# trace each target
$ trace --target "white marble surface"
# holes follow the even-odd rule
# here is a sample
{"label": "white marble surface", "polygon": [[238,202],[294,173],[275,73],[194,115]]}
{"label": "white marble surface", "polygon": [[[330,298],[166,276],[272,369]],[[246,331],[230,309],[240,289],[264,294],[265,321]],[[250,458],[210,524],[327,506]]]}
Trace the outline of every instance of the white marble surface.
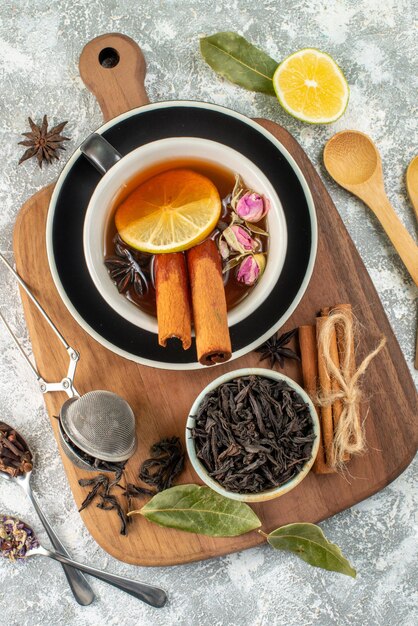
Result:
{"label": "white marble surface", "polygon": [[[179,98],[207,100],[235,108],[248,115],[269,117],[289,129],[299,140],[320,171],[374,281],[416,383],[418,376],[412,365],[416,322],[416,290],[376,220],[362,204],[339,188],[326,176],[320,161],[325,140],[343,128],[357,128],[371,134],[382,152],[388,194],[404,224],[414,233],[417,226],[405,193],[404,172],[411,157],[417,153],[417,60],[416,2],[412,0],[293,0],[217,0],[150,0],[141,3],[136,0],[2,0],[0,4],[0,104],[2,165],[0,171],[0,250],[12,259],[11,237],[16,213],[24,200],[57,177],[64,159],[101,120],[99,108],[78,75],[77,60],[83,44],[96,35],[114,31],[125,32],[141,44],[148,62],[147,89],[152,100]],[[15,567],[0,563],[0,623],[9,626],[89,625],[126,626],[159,624],[206,625],[347,625],[409,626],[418,623],[417,592],[417,464],[412,464],[402,476],[380,493],[321,525],[330,539],[337,542],[359,571],[356,580],[314,569],[292,556],[262,547],[227,557],[179,567],[148,569],[121,564],[102,551],[84,529],[67,485],[37,384],[4,330],[0,326],[0,418],[18,427],[38,453],[35,487],[43,507],[72,554],[99,567],[161,585],[170,592],[170,602],[160,613],[97,581],[92,581],[98,599],[87,609],[75,605],[58,564],[39,559]],[[342,66],[350,83],[351,100],[344,118],[327,128],[304,125],[287,116],[272,97],[252,94],[221,81],[199,58],[198,36],[228,29],[240,32],[278,59],[302,47],[314,46],[329,52]],[[33,161],[17,167],[19,133],[25,130],[27,114],[38,120],[46,112],[54,123],[68,118],[69,147],[61,162],[40,171]],[[28,349],[30,349],[15,284],[0,267],[1,308]],[[22,516],[40,528],[33,511],[21,493],[8,484],[0,484],[0,509]]]}

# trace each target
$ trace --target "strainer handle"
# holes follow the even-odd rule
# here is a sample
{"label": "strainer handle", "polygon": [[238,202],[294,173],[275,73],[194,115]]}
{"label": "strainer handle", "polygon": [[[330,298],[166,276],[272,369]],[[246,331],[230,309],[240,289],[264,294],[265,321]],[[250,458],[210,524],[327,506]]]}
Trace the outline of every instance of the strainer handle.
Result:
{"label": "strainer handle", "polygon": [[69,345],[58,329],[54,324],[33,294],[31,292],[25,282],[9,263],[5,257],[0,252],[0,257],[7,269],[13,274],[15,278],[33,303],[49,325],[56,335],[60,341],[65,347],[67,350],[70,346]]}
{"label": "strainer handle", "polygon": [[80,396],[73,385],[73,381],[79,356],[78,352],[71,347],[54,324],[19,274],[13,268],[4,256],[0,252],[0,258],[9,271],[10,271],[47,322],[67,351],[70,360],[67,375],[62,381],[55,383],[50,383],[45,381],[38,372],[23,348],[9,325],[0,311],[0,318],[13,339],[16,345],[36,376],[40,388],[43,394],[52,391],[64,391],[69,397]]}
{"label": "strainer handle", "polygon": [[159,588],[124,577],[106,572],[84,564],[79,563],[60,554],[49,550],[43,549],[42,554],[51,558],[59,562],[76,568],[81,571],[105,582],[124,591],[142,601],[156,608],[162,608],[165,604],[167,600],[167,595],[165,591]]}

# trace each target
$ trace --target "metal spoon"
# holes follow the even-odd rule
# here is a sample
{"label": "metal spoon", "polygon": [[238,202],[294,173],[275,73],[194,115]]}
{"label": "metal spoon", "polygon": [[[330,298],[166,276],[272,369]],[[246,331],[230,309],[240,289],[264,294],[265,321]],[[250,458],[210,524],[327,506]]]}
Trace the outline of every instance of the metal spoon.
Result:
{"label": "metal spoon", "polygon": [[[31,485],[32,470],[17,476],[12,476],[6,472],[0,470],[0,478],[19,485],[25,492],[28,497],[31,501],[46,531],[51,542],[55,549],[65,556],[70,557],[70,555],[50,525],[49,522],[43,513],[38,502],[33,493]],[[91,604],[95,598],[93,590],[84,575],[76,569],[63,565],[65,574],[76,601],[81,605],[86,606]],[[34,456],[27,445],[23,437],[18,433],[19,437],[24,441],[26,448],[30,453],[32,457],[32,464],[34,461]]]}
{"label": "metal spoon", "polygon": [[[15,556],[21,560],[28,557],[37,556],[46,556],[61,563],[80,570],[126,592],[140,600],[156,608],[160,608],[164,606],[167,600],[167,596],[165,591],[159,588],[100,570],[75,561],[57,552],[46,549],[40,545],[32,528],[26,523],[16,518],[12,518],[23,524],[26,529],[32,531],[33,535],[33,539],[37,547],[29,547],[24,557]],[[0,549],[0,555],[6,557]],[[9,519],[12,516],[3,516]]]}
{"label": "metal spoon", "polygon": [[416,285],[418,286],[418,248],[412,237],[396,215],[395,211],[385,193],[381,160],[379,152],[371,139],[365,134],[358,131],[348,130],[336,134],[327,143],[324,150],[324,163],[328,172],[337,183],[361,199],[375,214],[408,270]]}

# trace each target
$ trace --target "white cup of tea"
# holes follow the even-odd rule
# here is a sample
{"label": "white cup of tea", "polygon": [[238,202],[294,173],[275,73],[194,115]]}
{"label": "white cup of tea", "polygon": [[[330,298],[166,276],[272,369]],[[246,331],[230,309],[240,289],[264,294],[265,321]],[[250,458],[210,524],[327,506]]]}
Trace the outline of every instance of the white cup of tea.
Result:
{"label": "white cup of tea", "polygon": [[247,297],[228,311],[228,323],[230,327],[244,320],[256,310],[270,294],[280,275],[285,259],[287,244],[287,232],[285,215],[279,198],[273,186],[263,172],[248,159],[237,151],[223,144],[210,140],[192,137],[177,137],[158,140],[141,146],[122,157],[106,140],[99,135],[93,134],[81,146],[82,151],[103,175],[92,195],[85,216],[83,236],[84,253],[89,273],[97,289],[109,305],[124,318],[140,328],[158,334],[157,319],[144,311],[119,292],[109,275],[104,262],[107,233],[114,215],[115,201],[121,194],[122,190],[140,173],[160,165],[164,171],[164,163],[177,160],[201,161],[218,167],[222,167],[240,175],[246,186],[269,199],[270,209],[267,218],[267,228],[269,235],[267,261],[264,272]]}

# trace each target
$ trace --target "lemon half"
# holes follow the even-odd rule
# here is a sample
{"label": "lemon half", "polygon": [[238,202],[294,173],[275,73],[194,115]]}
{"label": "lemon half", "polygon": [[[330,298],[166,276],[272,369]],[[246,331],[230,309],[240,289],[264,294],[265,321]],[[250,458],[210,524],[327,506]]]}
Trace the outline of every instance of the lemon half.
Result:
{"label": "lemon half", "polygon": [[327,54],[312,48],[305,48],[289,56],[280,63],[273,76],[273,85],[280,103],[286,111],[299,120],[311,123],[330,123],[336,121],[344,112],[347,106],[349,97],[349,88],[346,80],[341,70],[335,61]]}

